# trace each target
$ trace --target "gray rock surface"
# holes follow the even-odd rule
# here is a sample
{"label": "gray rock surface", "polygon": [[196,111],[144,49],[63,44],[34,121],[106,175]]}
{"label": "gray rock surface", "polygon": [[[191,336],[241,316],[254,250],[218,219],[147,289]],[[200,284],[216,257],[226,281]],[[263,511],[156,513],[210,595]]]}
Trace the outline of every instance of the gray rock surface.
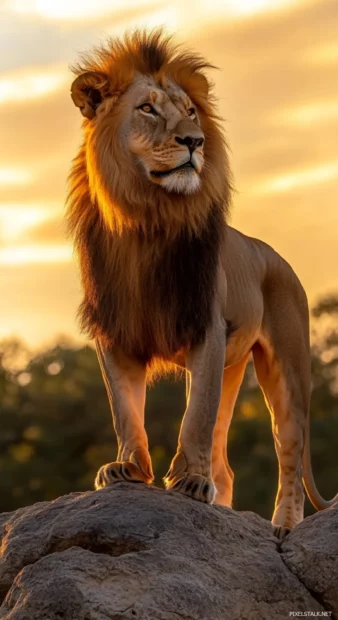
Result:
{"label": "gray rock surface", "polygon": [[289,612],[333,612],[331,618],[338,617],[338,566],[338,506],[308,519],[295,529],[282,544],[274,537],[271,524],[253,513],[239,513],[223,507],[205,505],[181,496],[141,485],[118,483],[112,487],[89,493],[74,493],[51,502],[41,503],[0,516],[1,553],[0,564],[1,619],[14,620],[276,620],[290,617]]}
{"label": "gray rock surface", "polygon": [[319,602],[328,610],[332,611],[331,618],[338,618],[338,503],[335,506],[306,519],[288,535],[282,546],[284,563],[298,578]]}

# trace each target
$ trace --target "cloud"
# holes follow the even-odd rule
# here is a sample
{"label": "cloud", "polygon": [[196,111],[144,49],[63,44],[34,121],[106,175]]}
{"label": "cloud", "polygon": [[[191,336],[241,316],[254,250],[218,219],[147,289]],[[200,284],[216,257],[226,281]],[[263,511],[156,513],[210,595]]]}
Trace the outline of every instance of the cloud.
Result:
{"label": "cloud", "polygon": [[2,243],[11,243],[17,239],[26,231],[30,228],[33,227],[45,217],[42,209],[34,206],[30,207],[26,204],[20,205],[0,204],[0,239]]}
{"label": "cloud", "polygon": [[0,204],[0,241],[2,245],[8,245],[20,242],[24,236],[26,240],[41,242],[60,240],[61,236],[59,228],[62,228],[60,217],[56,217],[60,210],[59,205],[46,205],[32,204],[24,202],[20,204],[14,203]]}
{"label": "cloud", "polygon": [[325,43],[313,46],[308,52],[304,54],[304,60],[311,64],[320,64],[318,65],[336,63],[338,62],[338,43],[333,41],[327,44]]}
{"label": "cloud", "polygon": [[[32,17],[37,17],[64,22],[72,22],[92,20],[98,20],[111,16],[124,17],[130,13],[134,14],[138,10],[143,16],[151,10],[155,12],[165,4],[159,0],[148,1],[150,0],[114,0],[114,9],[110,0],[98,0],[94,3],[90,0],[72,0],[72,2],[61,0],[57,3],[52,0],[7,0],[7,11],[20,16],[24,15]],[[215,15],[221,16],[228,15],[240,17],[267,11],[272,12],[280,10],[286,10],[294,4],[298,4],[299,0],[274,0],[273,4],[270,0],[229,0],[225,2],[218,0],[197,3],[191,0],[185,0],[184,5],[188,8],[185,12],[181,0],[171,0],[171,8],[180,16],[189,14],[192,20],[203,16],[210,20],[210,16]]]}
{"label": "cloud", "polygon": [[42,164],[36,175],[36,181],[28,185],[24,185],[8,186],[4,187],[0,186],[0,203],[8,203],[12,201],[19,203],[26,203],[28,204],[36,202],[40,203],[44,202],[48,207],[48,203],[57,202],[61,211],[67,195],[67,184],[66,180],[69,167],[69,161],[62,164],[57,165],[49,163],[44,168]]}
{"label": "cloud", "polygon": [[[69,163],[75,152],[80,140],[81,116],[73,104],[69,95],[71,79],[69,74],[68,84],[63,88],[40,99],[28,101],[24,103],[14,102],[2,105],[0,119],[0,133],[2,137],[0,144],[0,168],[11,167],[30,168],[34,167],[35,176],[39,176],[39,183],[44,183],[44,173],[48,175],[56,169],[63,167],[64,162]],[[64,182],[67,173],[66,169],[62,169]]]}
{"label": "cloud", "polygon": [[338,180],[338,160],[326,163],[320,166],[307,169],[303,169],[299,171],[290,171],[289,173],[282,176],[269,178],[265,181],[259,183],[253,188],[253,192],[260,194],[265,194],[283,193],[294,189],[306,187],[306,189],[310,188],[314,185],[327,182],[333,179]]}
{"label": "cloud", "polygon": [[72,250],[71,246],[65,244],[59,245],[48,245],[27,244],[21,245],[0,248],[0,265],[5,265],[9,266],[25,264],[38,264],[43,263],[44,265],[51,263],[69,262],[72,257]]}
{"label": "cloud", "polygon": [[25,234],[25,239],[28,243],[47,244],[61,245],[66,243],[67,238],[66,225],[64,219],[61,214],[57,217],[46,220],[35,226],[29,229],[28,233]]}
{"label": "cloud", "polygon": [[16,71],[12,73],[0,75],[0,105],[9,102],[21,102],[25,104],[31,99],[42,99],[45,95],[61,89],[65,84],[67,80],[67,73],[61,68],[48,67],[40,70],[34,69],[28,69]]}
{"label": "cloud", "polygon": [[[167,7],[168,3],[163,0],[148,0],[148,2],[136,3],[132,6],[118,10],[114,6],[114,2],[110,2],[110,11],[104,14],[96,13],[86,20],[80,17],[71,21],[47,19],[37,12],[18,13],[13,10],[12,0],[8,0],[6,7],[0,2],[0,36],[2,47],[7,52],[0,55],[0,72],[36,66],[41,67],[42,62],[46,65],[64,63],[65,67],[75,59],[79,52],[87,49],[110,34],[121,34],[129,27],[146,25],[154,10]],[[28,0],[22,0],[22,6],[32,7]],[[68,7],[74,6],[74,0],[67,2]],[[97,3],[91,2],[91,8],[96,9]],[[52,5],[57,7],[60,3],[56,2]]]}
{"label": "cloud", "polygon": [[33,174],[31,171],[18,167],[0,167],[0,187],[4,186],[23,185],[31,183],[33,179]]}
{"label": "cloud", "polygon": [[[149,10],[149,0],[114,0],[114,9],[112,9],[112,4],[111,0],[96,0],[94,4],[92,0],[72,0],[72,2],[65,0],[58,0],[58,2],[43,0],[10,0],[7,5],[9,11],[21,15],[36,16],[53,20],[68,21],[79,21],[82,23],[86,20],[99,20],[114,13],[119,17],[127,11],[135,11],[138,9],[143,12]],[[152,2],[151,7],[155,8],[160,2]]]}
{"label": "cloud", "polygon": [[311,101],[305,104],[288,108],[281,108],[279,112],[277,111],[271,116],[271,124],[286,125],[297,126],[302,125],[309,126],[310,123],[316,123],[317,127],[323,124],[329,124],[338,117],[338,98],[330,100]]}

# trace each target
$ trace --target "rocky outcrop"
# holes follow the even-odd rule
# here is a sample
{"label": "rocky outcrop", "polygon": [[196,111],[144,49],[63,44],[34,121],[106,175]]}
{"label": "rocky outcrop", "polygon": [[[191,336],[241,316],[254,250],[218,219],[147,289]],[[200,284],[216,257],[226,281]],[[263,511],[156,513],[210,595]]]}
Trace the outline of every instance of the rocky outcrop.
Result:
{"label": "rocky outcrop", "polygon": [[338,618],[338,506],[305,520],[281,544],[274,536],[271,524],[253,513],[239,513],[225,507],[204,505],[185,497],[142,485],[119,483],[98,492],[74,493],[51,502],[41,503],[0,516],[1,548],[0,584],[2,601],[0,619],[16,620],[277,620],[291,617],[289,612],[318,612],[332,618]]}

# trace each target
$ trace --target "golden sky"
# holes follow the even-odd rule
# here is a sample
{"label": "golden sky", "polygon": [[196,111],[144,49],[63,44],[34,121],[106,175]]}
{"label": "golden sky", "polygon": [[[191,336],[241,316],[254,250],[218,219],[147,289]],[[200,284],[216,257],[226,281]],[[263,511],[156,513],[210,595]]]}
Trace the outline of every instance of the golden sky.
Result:
{"label": "golden sky", "polygon": [[258,237],[269,243],[289,261],[299,276],[312,303],[320,294],[337,288],[338,246],[338,0],[160,0],[1,0],[0,8],[0,337],[18,335],[34,346],[51,342],[59,333],[79,337],[75,316],[80,297],[80,287],[71,248],[65,237],[62,220],[68,170],[80,140],[81,117],[68,96],[72,76],[67,66],[76,60],[77,54],[109,35],[123,33],[127,28],[163,25],[181,41],[197,49],[221,69],[213,75],[221,114],[224,118],[236,188],[231,224],[247,234]]}

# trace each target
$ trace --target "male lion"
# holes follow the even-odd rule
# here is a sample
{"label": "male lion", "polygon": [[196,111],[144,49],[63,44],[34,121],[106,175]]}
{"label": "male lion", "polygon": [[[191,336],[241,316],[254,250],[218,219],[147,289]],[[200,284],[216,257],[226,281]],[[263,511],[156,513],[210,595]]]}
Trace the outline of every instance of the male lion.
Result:
{"label": "male lion", "polygon": [[302,520],[304,499],[302,480],[313,504],[318,510],[333,504],[323,500],[316,489],[311,472],[309,442],[310,361],[307,296],[289,265],[266,243],[247,237],[225,224],[230,197],[230,177],[225,142],[218,122],[208,80],[203,71],[211,66],[199,55],[175,48],[159,30],[149,34],[139,31],[121,41],[110,40],[108,45],[85,57],[75,70],[77,76],[72,86],[72,99],[84,116],[84,141],[71,171],[68,220],[80,261],[84,296],[80,309],[83,329],[96,341],[97,353],[111,406],[118,443],[117,461],[100,467],[95,484],[97,489],[121,480],[152,483],[153,475],[144,423],[144,412],[147,374],[161,371],[165,366],[178,365],[187,369],[187,406],[179,436],[177,452],[165,478],[166,488],[205,502],[231,506],[233,475],[227,459],[227,434],[237,396],[249,356],[252,351],[257,375],[272,416],[275,443],[279,464],[279,487],[272,521],[278,528],[291,528]]}

